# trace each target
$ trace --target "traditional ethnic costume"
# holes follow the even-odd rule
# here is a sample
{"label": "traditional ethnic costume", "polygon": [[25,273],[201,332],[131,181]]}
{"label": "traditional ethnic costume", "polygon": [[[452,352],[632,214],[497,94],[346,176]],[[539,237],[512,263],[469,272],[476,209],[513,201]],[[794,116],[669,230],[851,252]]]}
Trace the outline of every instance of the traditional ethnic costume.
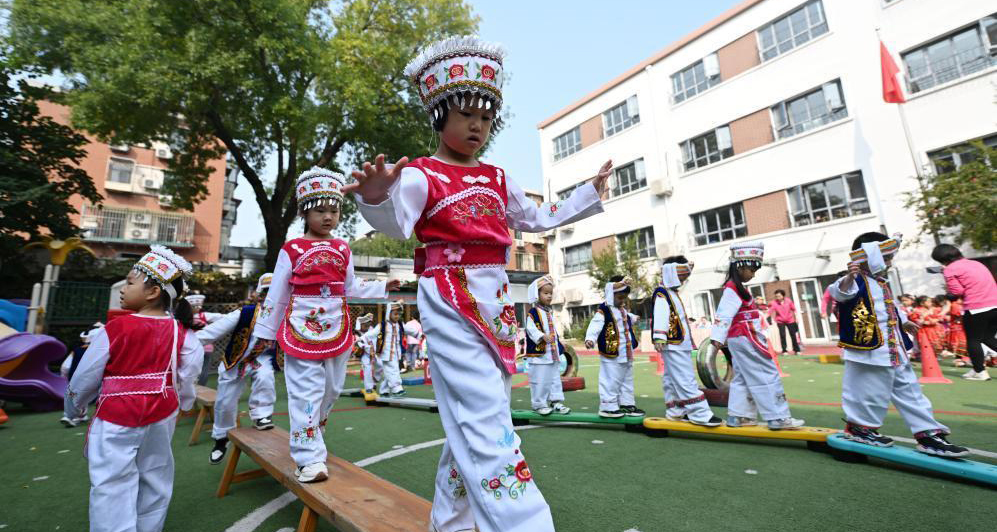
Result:
{"label": "traditional ethnic costume", "polygon": [[[96,333],[75,372],[65,395],[65,416],[71,419],[80,417],[92,400],[97,397],[97,408],[87,436],[85,452],[89,462],[90,484],[90,528],[91,532],[120,531],[158,532],[162,530],[173,490],[174,466],[171,444],[178,409],[191,410],[195,398],[194,385],[203,360],[203,350],[193,331],[188,330],[170,315],[160,316],[130,314],[117,317]],[[174,302],[179,296],[171,282],[192,271],[189,263],[165,247],[152,246],[150,251],[135,265],[134,270],[159,284]]]}
{"label": "traditional ethnic costume", "polygon": [[[553,286],[553,280],[549,275],[545,275],[531,282],[528,288],[528,302],[533,305],[527,313],[525,329],[526,335],[526,356],[529,365],[528,369],[532,408],[543,416],[552,413],[567,414],[571,409],[563,404],[564,399],[560,375],[560,361],[565,351],[555,325],[552,311],[549,307],[539,304],[539,289],[548,285]],[[550,334],[556,336],[554,341],[547,341]]]}
{"label": "traditional ethnic costume", "polygon": [[614,290],[614,282],[608,282],[605,287],[605,301],[599,305],[588,326],[585,339],[596,344],[600,355],[599,392],[600,398],[599,417],[616,418],[627,416],[644,416],[644,411],[636,407],[633,380],[633,370],[634,354],[639,344],[633,323],[640,318],[624,309],[614,306],[614,292],[630,293],[630,287],[626,285]]}
{"label": "traditional ethnic costume", "polygon": [[[590,183],[577,188],[569,199],[537,206],[501,168],[484,163],[474,167],[456,166],[430,156],[410,161],[382,204],[370,205],[357,198],[360,212],[373,227],[392,237],[406,238],[414,232],[425,246],[416,250],[416,271],[419,276],[418,305],[425,335],[430,343],[434,389],[447,439],[439,462],[431,520],[438,531],[449,532],[476,527],[483,532],[518,530],[541,532],[554,530],[548,505],[534,484],[512,426],[510,411],[511,374],[515,372],[515,341],[518,328],[505,270],[511,241],[509,228],[536,233],[588,217],[602,210],[598,194]],[[475,37],[454,37],[431,45],[406,67],[406,74],[415,82],[426,111],[434,118],[445,105],[453,111],[468,106],[500,110],[504,51]]]}
{"label": "traditional ethnic costume", "polygon": [[[345,383],[346,365],[354,343],[353,329],[346,298],[382,298],[386,296],[386,284],[382,281],[365,282],[355,277],[351,251],[347,242],[337,238],[318,240],[298,238],[286,241],[279,253],[269,292],[259,312],[253,334],[261,339],[276,340],[285,355],[284,370],[288,393],[291,456],[299,468],[299,481],[315,481],[327,478],[325,463],[327,451],[323,437],[327,416]],[[314,167],[300,176],[295,187],[299,210],[303,215],[308,209],[321,205],[338,205],[342,198],[343,175]]]}
{"label": "traditional ethnic costume", "polygon": [[379,361],[382,377],[377,394],[388,397],[404,395],[399,364],[405,354],[407,342],[404,327],[401,321],[395,322],[391,321],[389,316],[394,309],[402,309],[402,303],[398,301],[387,304],[381,323],[371,329],[364,335],[363,339],[370,348],[372,355]]}
{"label": "traditional ethnic costume", "polygon": [[[238,403],[241,396],[245,378],[249,377],[252,381],[249,402],[249,414],[255,428],[265,430],[273,428],[272,415],[276,394],[274,376],[274,341],[260,340],[252,335],[261,308],[257,303],[241,307],[225,315],[196,333],[202,343],[209,344],[227,335],[231,335],[218,367],[218,380],[212,434],[215,444],[210,456],[210,463],[218,465],[224,457],[228,442],[227,432],[237,426]],[[270,287],[272,274],[267,273],[260,277],[256,292],[261,295]]]}
{"label": "traditional ethnic costume", "polygon": [[381,380],[380,373],[380,362],[373,355],[373,351],[372,347],[365,337],[367,331],[363,327],[373,322],[373,315],[367,314],[356,318],[354,354],[359,357],[361,363],[363,384],[363,389],[368,393],[373,391],[374,382]]}
{"label": "traditional ethnic costume", "polygon": [[[792,429],[803,425],[803,421],[792,418],[778,369],[770,352],[767,338],[761,327],[762,316],[751,294],[742,297],[732,279],[723,286],[723,294],[715,314],[715,320],[711,333],[711,340],[727,345],[731,355],[734,373],[730,387],[728,405],[728,424],[732,426],[753,425],[759,414],[767,421],[770,429]],[[735,268],[746,267],[761,268],[765,248],[761,242],[732,244],[730,262]]]}
{"label": "traditional ethnic costume", "polygon": [[951,432],[933,417],[932,405],[923,393],[910,363],[910,352],[914,345],[902,325],[909,317],[896,306],[888,278],[884,255],[894,255],[900,247],[899,235],[884,241],[867,243],[851,253],[851,259],[863,265],[863,273],[857,276],[846,290],[841,285],[848,276],[837,280],[830,288],[831,295],[839,303],[840,333],[839,347],[843,347],[845,367],[842,383],[842,402],[846,424],[845,435],[851,439],[870,445],[888,447],[893,444],[893,440],[878,433],[891,401],[917,439],[919,451],[942,456],[962,456],[969,453],[965,449],[948,443],[943,437]]}
{"label": "traditional ethnic costume", "polygon": [[681,285],[679,274],[688,275],[693,267],[687,263],[667,263],[662,265],[662,286],[657,287],[653,295],[652,337],[656,349],[665,364],[662,379],[667,418],[674,421],[689,421],[695,424],[707,426],[719,426],[723,421],[714,415],[707,403],[704,393],[698,386],[692,360],[693,341],[686,312],[678,290]]}

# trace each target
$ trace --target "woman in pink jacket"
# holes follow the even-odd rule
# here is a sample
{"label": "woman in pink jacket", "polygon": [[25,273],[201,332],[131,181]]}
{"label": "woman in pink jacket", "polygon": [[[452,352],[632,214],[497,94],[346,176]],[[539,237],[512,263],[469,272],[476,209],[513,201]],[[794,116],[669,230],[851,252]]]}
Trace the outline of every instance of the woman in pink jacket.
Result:
{"label": "woman in pink jacket", "polygon": [[943,272],[949,294],[963,296],[964,315],[963,320],[967,342],[967,351],[974,367],[962,377],[968,380],[985,381],[990,379],[984,363],[983,343],[997,352],[997,294],[997,283],[988,268],[982,263],[964,258],[958,248],[949,244],[940,244],[934,248],[931,255],[934,260],[945,266]]}

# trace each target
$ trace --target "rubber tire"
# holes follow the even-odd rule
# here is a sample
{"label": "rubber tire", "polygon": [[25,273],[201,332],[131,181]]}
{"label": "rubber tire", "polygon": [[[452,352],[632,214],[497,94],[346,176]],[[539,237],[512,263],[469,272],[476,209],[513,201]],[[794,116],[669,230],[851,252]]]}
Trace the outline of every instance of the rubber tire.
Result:
{"label": "rubber tire", "polygon": [[585,389],[585,381],[584,377],[561,377],[562,389],[565,392],[572,391],[576,391]]}
{"label": "rubber tire", "polygon": [[698,347],[696,361],[697,372],[704,387],[708,389],[727,390],[733,377],[733,370],[731,362],[731,356],[726,346],[723,350],[726,366],[726,370],[725,375],[720,376],[718,370],[718,355],[709,338],[705,338]]}

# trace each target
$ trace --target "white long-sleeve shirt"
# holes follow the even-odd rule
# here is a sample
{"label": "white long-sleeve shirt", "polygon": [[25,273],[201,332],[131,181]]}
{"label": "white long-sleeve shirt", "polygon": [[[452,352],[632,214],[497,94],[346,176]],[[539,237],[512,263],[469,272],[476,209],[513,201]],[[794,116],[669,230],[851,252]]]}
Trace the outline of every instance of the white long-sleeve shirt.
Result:
{"label": "white long-sleeve shirt", "polygon": [[[873,350],[860,350],[844,348],[844,359],[848,361],[878,366],[892,366],[891,356],[888,343],[888,315],[883,290],[876,281],[866,278],[866,284],[868,292],[873,302],[878,325],[883,337],[883,345]],[[848,290],[842,290],[840,285],[846,277],[842,277],[829,287],[829,292],[832,298],[839,303],[843,303],[857,297],[859,290],[857,281],[854,281]],[[908,319],[906,312],[897,304],[897,310],[899,318],[895,332],[898,352],[900,356],[900,365],[906,364],[910,358],[903,343],[900,328]],[[838,319],[848,319],[842,316]]]}
{"label": "white long-sleeve shirt", "polygon": [[[73,393],[65,393],[64,406],[66,416],[72,418],[81,417],[86,411],[88,405],[98,396],[104,375],[104,369],[110,357],[110,342],[106,331],[102,329],[95,335],[77,367],[69,386]],[[202,346],[193,331],[188,330],[178,351],[177,370],[177,382],[173,384],[177,393],[181,410],[189,410],[193,408],[196,395],[194,386],[202,368],[204,355]],[[168,316],[150,316],[134,314],[147,319],[173,319]]]}
{"label": "white long-sleeve shirt", "polygon": [[[616,325],[620,340],[618,356],[613,360],[619,363],[627,363],[626,350],[626,342],[631,341],[626,331],[628,330],[624,321],[624,313],[617,307],[610,307]],[[586,332],[585,340],[596,343],[605,323],[604,313],[600,311],[596,311],[592,317]],[[637,335],[636,326],[636,322],[639,318],[635,315],[628,312],[632,324],[634,324],[634,334]]]}
{"label": "white long-sleeve shirt", "polygon": [[404,328],[401,323],[392,322],[388,321],[386,330],[384,335],[382,348],[380,353],[376,353],[377,338],[381,331],[381,324],[376,325],[363,335],[363,340],[367,345],[369,352],[373,354],[383,361],[393,360],[397,361],[402,354],[400,346],[400,336],[405,334]]}
{"label": "white long-sleeve shirt", "polygon": [[[740,310],[742,303],[740,296],[732,288],[725,288],[715,313],[715,317],[710,339],[722,343],[726,343],[733,318]],[[756,331],[760,330],[760,318],[753,320]]]}

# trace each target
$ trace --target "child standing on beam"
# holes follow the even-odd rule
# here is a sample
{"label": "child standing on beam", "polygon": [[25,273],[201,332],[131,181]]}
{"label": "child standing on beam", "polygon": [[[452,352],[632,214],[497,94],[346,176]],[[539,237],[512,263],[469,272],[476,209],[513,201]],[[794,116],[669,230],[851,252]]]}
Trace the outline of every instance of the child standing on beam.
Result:
{"label": "child standing on beam", "polygon": [[792,418],[778,369],[770,353],[768,341],[760,326],[762,316],[744,283],[750,281],[761,267],[764,254],[764,245],[760,242],[747,242],[731,245],[730,265],[721,300],[716,311],[711,336],[712,345],[719,350],[726,344],[731,354],[734,376],[730,386],[727,425],[733,427],[756,425],[759,413],[771,430],[796,429],[804,425],[804,420]]}
{"label": "child standing on beam", "polygon": [[370,348],[373,357],[378,360],[382,370],[382,377],[378,391],[379,395],[385,397],[400,397],[406,395],[401,380],[399,365],[406,351],[406,334],[401,319],[403,303],[399,300],[386,304],[382,322],[368,331],[364,336],[364,340]]}
{"label": "child standing on beam", "polygon": [[400,281],[363,281],[355,277],[351,250],[347,242],[330,234],[339,224],[344,176],[318,167],[302,173],[295,186],[298,209],[307,229],[303,237],[287,241],[280,250],[269,292],[260,310],[253,334],[261,339],[277,341],[285,354],[285,373],[290,421],[290,452],[297,466],[296,474],[298,482],[317,482],[329,478],[326,463],[327,451],[323,436],[328,414],[343,388],[347,362],[355,340],[346,298],[385,298],[388,290],[397,289]]}
{"label": "child standing on beam", "polygon": [[[236,427],[239,401],[246,376],[251,379],[251,390],[249,400],[249,414],[257,431],[273,429],[272,415],[276,395],[274,375],[274,342],[253,337],[252,333],[259,315],[260,306],[255,302],[230,312],[197,332],[198,339],[205,344],[209,344],[229,334],[230,338],[218,366],[217,394],[214,409],[212,435],[214,446],[209,455],[209,461],[213,466],[222,462],[228,447],[228,431]],[[259,278],[255,293],[256,302],[268,290],[272,279],[272,274],[266,273]]]}
{"label": "child standing on beam", "polygon": [[704,394],[697,384],[691,356],[693,345],[686,312],[678,290],[690,276],[693,266],[683,255],[665,258],[662,267],[662,286],[657,287],[653,295],[652,337],[656,349],[663,359],[665,368],[662,377],[662,384],[666,406],[666,418],[673,421],[683,421],[710,427],[720,426],[724,421],[715,415],[708,405]]}
{"label": "child standing on beam", "polygon": [[373,388],[375,380],[375,371],[379,371],[379,362],[375,362],[371,347],[365,336],[370,329],[373,322],[373,315],[369,313],[357,318],[355,329],[356,334],[354,350],[359,356],[361,363],[361,367],[363,382],[363,388],[365,393],[373,393]]}
{"label": "child standing on beam", "polygon": [[555,327],[551,307],[554,286],[552,278],[547,274],[532,282],[528,288],[528,301],[533,305],[528,312],[526,320],[526,357],[529,361],[529,380],[531,395],[531,404],[534,411],[541,415],[548,415],[553,412],[559,414],[569,414],[571,409],[563,404],[564,396],[560,384],[560,360],[565,351]]}
{"label": "child standing on beam", "polygon": [[638,417],[646,415],[644,411],[636,407],[633,380],[634,353],[638,346],[637,334],[633,323],[640,318],[628,311],[626,305],[631,289],[632,280],[616,274],[605,286],[605,300],[593,316],[587,329],[585,344],[589,349],[597,347],[600,355],[599,389],[600,399],[599,416],[606,418],[618,418],[626,416]]}
{"label": "child standing on beam", "polygon": [[432,347],[430,353],[434,387],[446,440],[438,467],[431,520],[434,527],[444,532],[477,528],[482,532],[511,530],[554,531],[550,509],[534,483],[512,426],[510,411],[511,374],[515,373],[517,321],[505,271],[511,240],[509,228],[535,233],[547,230],[602,212],[600,199],[613,166],[607,161],[591,184],[582,185],[566,200],[536,205],[501,168],[478,161],[476,156],[501,120],[504,50],[471,36],[451,38],[432,44],[404,69],[414,84],[440,142],[436,154],[410,162],[404,157],[392,168],[385,167],[382,155],[353,174],[359,182],[350,188],[356,192],[361,213],[373,227],[395,238],[407,238],[413,231],[425,246],[416,250],[416,270],[419,275],[418,304],[425,334]]}
{"label": "child standing on beam", "polygon": [[839,346],[843,348],[845,367],[842,383],[842,405],[846,420],[845,434],[848,439],[873,446],[888,447],[893,445],[893,439],[878,433],[891,401],[917,439],[917,450],[923,453],[943,457],[961,457],[969,454],[968,449],[947,442],[949,429],[934,418],[930,401],[925,397],[910,363],[910,353],[914,345],[908,334],[917,333],[918,327],[896,305],[887,275],[893,259],[900,246],[900,236],[890,238],[881,233],[872,232],[862,234],[854,240],[847,274],[830,286],[830,293],[839,304],[840,332]]}

